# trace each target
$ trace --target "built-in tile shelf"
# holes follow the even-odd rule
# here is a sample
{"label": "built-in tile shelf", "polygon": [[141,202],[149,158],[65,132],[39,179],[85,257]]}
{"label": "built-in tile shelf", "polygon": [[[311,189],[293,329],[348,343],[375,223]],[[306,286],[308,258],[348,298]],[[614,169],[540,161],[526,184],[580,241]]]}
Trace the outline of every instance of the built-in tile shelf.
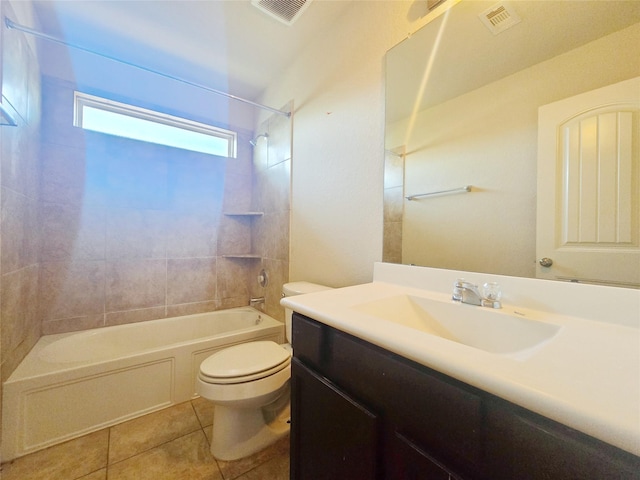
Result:
{"label": "built-in tile shelf", "polygon": [[225,216],[236,217],[257,217],[262,216],[265,214],[263,212],[253,211],[247,211],[245,212],[223,212]]}
{"label": "built-in tile shelf", "polygon": [[[244,211],[242,212],[223,212],[225,216],[234,217],[245,218],[249,218],[251,219],[263,216],[264,214],[263,212],[255,211]],[[261,255],[248,253],[246,254],[228,254],[222,255],[223,258],[240,259],[262,259]]]}

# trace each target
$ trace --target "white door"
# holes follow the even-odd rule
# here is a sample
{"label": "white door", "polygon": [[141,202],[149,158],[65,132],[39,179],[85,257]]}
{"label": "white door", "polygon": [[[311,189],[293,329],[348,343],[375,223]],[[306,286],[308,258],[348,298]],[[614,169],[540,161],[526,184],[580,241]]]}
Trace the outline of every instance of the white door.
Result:
{"label": "white door", "polygon": [[[640,77],[632,79],[562,100],[539,108],[537,202],[537,277],[543,278],[640,287]],[[551,266],[541,266],[542,259],[552,260]]]}

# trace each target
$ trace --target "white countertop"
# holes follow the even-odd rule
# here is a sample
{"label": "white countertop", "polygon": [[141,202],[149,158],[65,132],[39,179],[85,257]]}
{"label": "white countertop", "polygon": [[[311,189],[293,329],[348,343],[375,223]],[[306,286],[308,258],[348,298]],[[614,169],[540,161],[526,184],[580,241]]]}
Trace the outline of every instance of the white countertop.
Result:
{"label": "white countertop", "polygon": [[[516,310],[537,321],[551,322],[561,327],[558,333],[548,342],[524,355],[508,355],[491,353],[384,320],[363,312],[356,307],[361,304],[399,295],[412,295],[447,302],[450,298],[451,280],[465,273],[465,278],[474,281],[477,274],[381,264],[376,264],[376,273],[372,283],[286,298],[281,301],[284,306],[483,390],[640,456],[640,331],[635,320],[640,321],[640,292],[582,285],[569,287],[558,302],[550,301],[542,306],[537,297],[549,290],[568,288],[557,282],[484,275],[487,280],[500,281],[505,291],[502,310],[507,314]],[[602,321],[567,314],[572,301],[592,302],[594,293],[600,294],[599,303],[615,300],[618,310],[612,313],[626,318]],[[422,283],[442,282],[440,291],[414,287],[424,275],[430,279]],[[509,300],[523,297],[512,292],[524,286],[533,300],[511,304]],[[409,268],[416,279],[397,281],[403,274],[402,268]],[[590,317],[606,314],[607,308],[590,309]],[[462,304],[463,308],[482,308]]]}

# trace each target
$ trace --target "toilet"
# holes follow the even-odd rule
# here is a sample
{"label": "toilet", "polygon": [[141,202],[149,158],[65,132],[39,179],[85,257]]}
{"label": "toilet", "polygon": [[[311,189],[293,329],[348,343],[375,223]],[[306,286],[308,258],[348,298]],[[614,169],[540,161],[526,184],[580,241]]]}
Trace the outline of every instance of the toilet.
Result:
{"label": "toilet", "polygon": [[[214,418],[211,443],[211,452],[215,458],[227,461],[240,459],[263,449],[289,432],[290,367],[292,351],[289,343],[280,345],[272,341],[255,341],[229,347],[213,354],[201,363],[197,381],[197,391],[200,396],[214,403]],[[291,282],[283,285],[283,297],[316,292],[331,288],[307,282]],[[285,330],[287,342],[291,342],[291,310],[285,309]]]}

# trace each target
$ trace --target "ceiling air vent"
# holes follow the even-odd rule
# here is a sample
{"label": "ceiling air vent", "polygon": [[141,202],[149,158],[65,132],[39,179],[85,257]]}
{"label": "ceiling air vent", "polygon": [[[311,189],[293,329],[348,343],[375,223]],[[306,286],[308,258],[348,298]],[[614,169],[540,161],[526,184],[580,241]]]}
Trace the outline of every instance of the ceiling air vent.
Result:
{"label": "ceiling air vent", "polygon": [[289,26],[293,24],[301,15],[311,2],[313,0],[252,0],[250,3],[265,13]]}
{"label": "ceiling air vent", "polygon": [[513,26],[522,21],[513,8],[505,3],[499,3],[482,12],[479,16],[480,19],[494,35],[496,35]]}

